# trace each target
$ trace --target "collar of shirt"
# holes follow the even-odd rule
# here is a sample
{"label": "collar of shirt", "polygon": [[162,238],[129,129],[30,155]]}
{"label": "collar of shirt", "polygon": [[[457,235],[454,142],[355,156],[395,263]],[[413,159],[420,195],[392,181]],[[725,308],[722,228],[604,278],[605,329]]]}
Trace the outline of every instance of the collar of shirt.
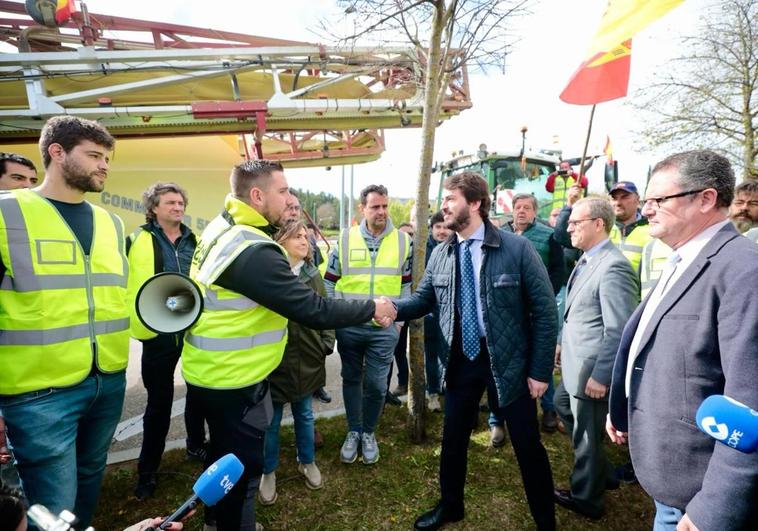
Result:
{"label": "collar of shirt", "polygon": [[[484,239],[485,229],[485,224],[481,222],[481,225],[469,236],[468,240],[475,240],[470,244],[470,248],[480,247]],[[460,234],[456,233],[458,244],[467,240],[461,238]]]}
{"label": "collar of shirt", "polygon": [[360,224],[360,231],[363,236],[367,246],[373,253],[380,246],[382,239],[390,233],[395,228],[388,216],[384,231],[380,234],[376,236],[369,231],[365,217]]}
{"label": "collar of shirt", "polygon": [[598,254],[603,246],[610,240],[606,238],[595,245],[585,252],[584,255],[586,257],[586,261],[589,262],[592,258],[594,256]]}
{"label": "collar of shirt", "polygon": [[693,262],[698,255],[713,237],[719,231],[730,222],[728,219],[721,222],[716,223],[706,228],[676,250],[681,258],[678,269],[683,270]]}

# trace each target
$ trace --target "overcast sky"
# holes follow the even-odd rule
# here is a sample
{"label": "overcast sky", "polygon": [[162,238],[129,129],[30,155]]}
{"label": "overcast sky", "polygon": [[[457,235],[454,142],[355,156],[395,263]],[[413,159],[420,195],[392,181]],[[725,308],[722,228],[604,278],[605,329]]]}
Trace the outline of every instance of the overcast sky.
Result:
{"label": "overcast sky", "polygon": [[[527,144],[533,148],[552,147],[554,138],[558,138],[565,157],[581,156],[591,107],[565,104],[557,98],[573,72],[584,59],[588,44],[607,4],[606,0],[545,0],[535,3],[531,14],[518,21],[515,29],[521,38],[508,59],[505,73],[471,76],[471,91],[473,108],[446,122],[438,130],[434,160],[446,160],[455,149],[474,153],[481,142],[492,150],[520,148],[520,128],[525,124],[529,129]],[[332,0],[287,0],[275,2],[240,2],[236,0],[131,0],[127,2],[88,0],[90,11],[142,19],[178,23],[287,39],[315,41],[318,21],[338,12]],[[607,134],[611,138],[620,167],[620,178],[644,183],[647,168],[664,154],[645,151],[632,143],[630,131],[638,127],[632,109],[621,100],[598,105],[589,150],[591,154],[601,153]],[[391,196],[414,197],[420,147],[420,129],[386,131],[386,152],[379,161],[355,166],[355,191],[375,181],[389,186]],[[665,59],[677,52],[676,34],[692,29],[703,0],[688,0],[638,35],[633,42],[630,95],[635,87],[648,82]],[[341,168],[336,166],[329,173],[324,168],[287,171],[291,187],[339,193]],[[602,173],[590,173],[591,188],[602,188]]]}

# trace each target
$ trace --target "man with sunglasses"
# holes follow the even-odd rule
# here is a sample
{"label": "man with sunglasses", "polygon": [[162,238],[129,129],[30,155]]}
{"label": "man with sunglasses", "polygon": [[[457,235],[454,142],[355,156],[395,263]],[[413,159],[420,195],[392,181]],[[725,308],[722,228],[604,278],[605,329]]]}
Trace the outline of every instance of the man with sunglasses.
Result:
{"label": "man with sunglasses", "polygon": [[758,494],[758,459],[717,443],[697,430],[696,411],[706,397],[722,393],[753,408],[758,407],[758,325],[758,246],[741,236],[727,217],[734,193],[735,176],[728,159],[711,151],[701,150],[675,154],[655,165],[641,212],[649,218],[650,232],[674,251],[655,288],[633,314],[625,328],[615,362],[610,395],[610,413],[605,429],[614,443],[621,444],[629,440],[630,451],[639,482],[656,503],[655,530],[716,530],[752,529],[755,524]]}

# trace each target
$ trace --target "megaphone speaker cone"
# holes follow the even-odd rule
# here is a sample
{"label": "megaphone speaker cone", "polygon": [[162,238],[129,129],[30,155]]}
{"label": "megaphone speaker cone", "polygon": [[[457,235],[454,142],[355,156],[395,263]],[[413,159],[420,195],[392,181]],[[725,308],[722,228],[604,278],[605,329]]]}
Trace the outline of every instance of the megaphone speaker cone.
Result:
{"label": "megaphone speaker cone", "polygon": [[203,298],[200,289],[196,283],[187,276],[180,273],[168,272],[163,272],[152,277],[145,282],[138,292],[135,303],[137,316],[147,328],[157,333],[168,334],[181,332],[191,327],[199,318],[203,309]]}

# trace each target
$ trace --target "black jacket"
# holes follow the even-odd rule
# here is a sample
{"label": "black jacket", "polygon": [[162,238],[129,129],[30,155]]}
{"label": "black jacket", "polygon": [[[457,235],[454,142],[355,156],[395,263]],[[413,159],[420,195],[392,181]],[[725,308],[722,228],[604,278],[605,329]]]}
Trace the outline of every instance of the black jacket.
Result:
{"label": "black jacket", "polygon": [[[527,377],[544,382],[548,382],[552,374],[557,334],[557,313],[550,281],[541,259],[527,239],[499,230],[489,222],[485,222],[485,234],[482,248],[483,260],[480,276],[481,295],[488,348],[500,406],[505,406],[528,392]],[[450,238],[435,248],[430,258],[423,278],[412,297],[398,301],[398,320],[416,319],[428,313],[437,305],[439,310],[440,327],[448,349],[452,344],[458,310],[456,303],[456,278],[457,274],[456,235],[452,234]],[[466,319],[476,316],[461,316]]]}

